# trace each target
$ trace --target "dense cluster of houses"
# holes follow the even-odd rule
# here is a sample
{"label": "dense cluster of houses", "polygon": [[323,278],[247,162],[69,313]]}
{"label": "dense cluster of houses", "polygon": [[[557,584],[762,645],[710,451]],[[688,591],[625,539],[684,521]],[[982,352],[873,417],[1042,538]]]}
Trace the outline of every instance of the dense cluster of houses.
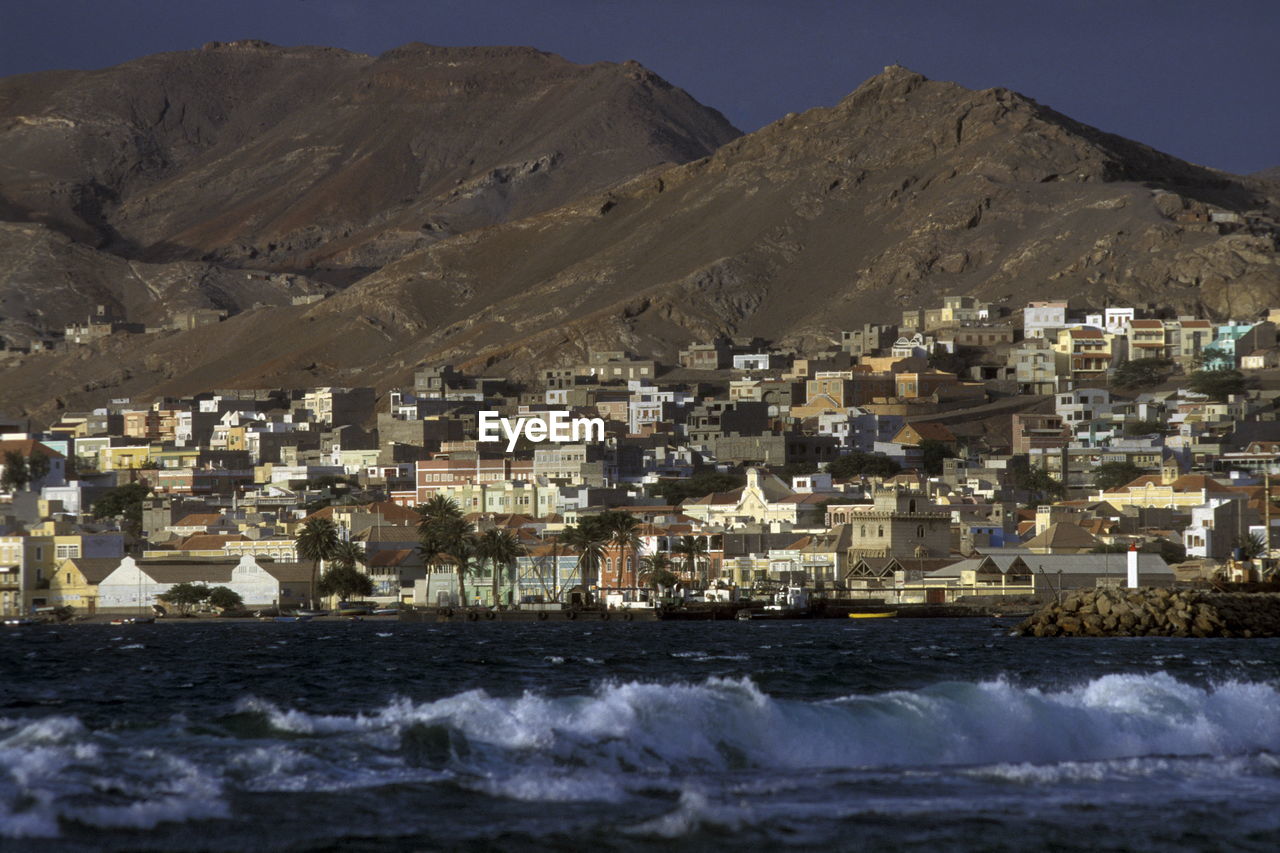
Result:
{"label": "dense cluster of houses", "polygon": [[[1279,393],[1262,381],[1220,396],[1193,389],[1196,372],[1236,370],[1266,378],[1276,365],[1276,311],[1251,321],[1222,323],[1131,308],[1073,311],[1063,302],[1035,302],[1012,314],[968,297],[946,297],[941,307],[904,313],[901,325],[868,325],[847,332],[825,352],[800,352],[757,339],[726,339],[689,346],[674,365],[601,350],[523,383],[430,365],[417,370],[413,387],[216,390],[184,399],[118,400],[91,412],[66,412],[46,429],[0,416],[0,614],[69,606],[86,615],[144,609],[179,582],[229,587],[251,606],[297,606],[313,598],[314,566],[299,555],[295,537],[308,519],[327,518],[360,551],[380,602],[463,604],[455,568],[423,555],[417,508],[439,495],[453,500],[477,530],[504,528],[520,542],[519,554],[503,574],[497,603],[483,563],[466,589],[469,604],[553,602],[584,594],[622,606],[651,599],[641,566],[665,555],[677,581],[662,594],[699,597],[764,596],[795,588],[826,598],[942,602],[973,596],[1036,594],[1122,581],[1128,549],[1138,549],[1142,583],[1257,576],[1271,571],[1280,512],[1269,481],[1280,469]],[[481,411],[535,421],[554,410],[604,420],[602,442],[485,444],[476,433]],[[566,531],[606,509],[635,517],[636,543],[585,559]],[[1127,361],[1159,359],[1173,380],[1150,388],[1115,386],[1116,369]]]}

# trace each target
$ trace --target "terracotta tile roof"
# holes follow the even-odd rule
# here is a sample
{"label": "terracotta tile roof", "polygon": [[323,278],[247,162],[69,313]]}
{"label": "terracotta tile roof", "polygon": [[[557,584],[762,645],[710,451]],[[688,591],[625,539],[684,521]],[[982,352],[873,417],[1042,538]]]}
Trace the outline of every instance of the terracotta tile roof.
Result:
{"label": "terracotta tile roof", "polygon": [[1077,524],[1063,523],[1055,523],[1041,533],[1025,543],[1027,548],[1043,547],[1048,548],[1090,548],[1098,545],[1098,540],[1086,530]]}
{"label": "terracotta tile roof", "polygon": [[419,515],[411,508],[400,505],[390,501],[381,501],[363,505],[346,505],[325,507],[307,516],[303,521],[315,518],[324,518],[333,519],[335,514],[342,515],[351,514],[355,512],[381,516],[385,522],[405,524],[409,523],[416,524],[420,519]]}
{"label": "terracotta tile roof", "polygon": [[375,552],[369,557],[368,568],[398,567],[411,562],[417,562],[414,549],[394,549]]}
{"label": "terracotta tile roof", "polygon": [[205,527],[217,525],[221,522],[222,516],[217,513],[192,513],[175,522],[168,527]]}
{"label": "terracotta tile roof", "polygon": [[206,534],[192,534],[177,544],[176,549],[184,551],[196,551],[221,550],[226,543],[230,542],[247,541],[245,537],[239,534],[228,535]]}
{"label": "terracotta tile roof", "polygon": [[1207,475],[1199,474],[1189,474],[1178,477],[1171,485],[1175,491],[1189,491],[1202,490],[1220,493],[1232,493],[1236,490],[1220,484]]}
{"label": "terracotta tile roof", "polygon": [[934,422],[922,422],[920,423],[909,423],[904,428],[909,427],[924,439],[947,442],[954,441],[956,437],[953,432],[942,423]]}

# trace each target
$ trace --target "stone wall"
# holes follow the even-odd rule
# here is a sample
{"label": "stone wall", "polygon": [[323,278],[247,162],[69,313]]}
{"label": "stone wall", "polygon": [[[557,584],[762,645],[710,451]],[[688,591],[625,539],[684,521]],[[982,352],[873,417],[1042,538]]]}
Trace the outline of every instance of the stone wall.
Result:
{"label": "stone wall", "polygon": [[1200,591],[1144,588],[1136,590],[1104,588],[1073,593],[1060,602],[1047,605],[1020,624],[1014,631],[1021,636],[1158,636],[1181,637],[1280,637],[1280,595],[1253,593],[1221,593]]}

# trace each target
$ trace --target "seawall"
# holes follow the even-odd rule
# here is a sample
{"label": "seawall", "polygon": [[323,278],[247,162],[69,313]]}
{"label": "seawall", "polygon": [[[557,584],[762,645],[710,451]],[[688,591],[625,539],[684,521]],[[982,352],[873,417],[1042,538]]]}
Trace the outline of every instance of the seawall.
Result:
{"label": "seawall", "polygon": [[1082,591],[1067,596],[1060,602],[1047,605],[1022,622],[1015,630],[1018,635],[1035,637],[1088,636],[1244,637],[1280,637],[1280,593],[1226,593],[1160,588],[1106,589]]}

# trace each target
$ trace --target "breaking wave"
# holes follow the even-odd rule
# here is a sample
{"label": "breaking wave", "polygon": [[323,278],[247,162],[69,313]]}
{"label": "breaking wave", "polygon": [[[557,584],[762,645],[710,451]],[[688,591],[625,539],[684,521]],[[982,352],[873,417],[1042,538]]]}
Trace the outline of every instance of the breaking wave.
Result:
{"label": "breaking wave", "polygon": [[245,698],[223,717],[198,726],[179,720],[151,730],[90,731],[73,717],[0,721],[0,837],[51,837],[63,822],[112,828],[230,817],[228,792],[322,792],[395,785],[444,783],[513,800],[559,802],[620,801],[640,791],[666,790],[680,802],[673,815],[642,826],[641,831],[666,836],[691,823],[703,800],[688,787],[740,771],[769,770],[779,774],[945,770],[983,784],[1037,784],[1218,772],[1196,756],[1226,757],[1233,774],[1280,776],[1280,692],[1268,683],[1232,682],[1199,688],[1163,674],[1106,675],[1058,692],[1018,686],[1006,681],[940,683],[926,688],[816,701],[777,699],[763,693],[752,681],[714,678],[694,684],[606,683],[589,695],[496,697],[477,689],[423,704],[400,699],[358,715],[324,715]]}

